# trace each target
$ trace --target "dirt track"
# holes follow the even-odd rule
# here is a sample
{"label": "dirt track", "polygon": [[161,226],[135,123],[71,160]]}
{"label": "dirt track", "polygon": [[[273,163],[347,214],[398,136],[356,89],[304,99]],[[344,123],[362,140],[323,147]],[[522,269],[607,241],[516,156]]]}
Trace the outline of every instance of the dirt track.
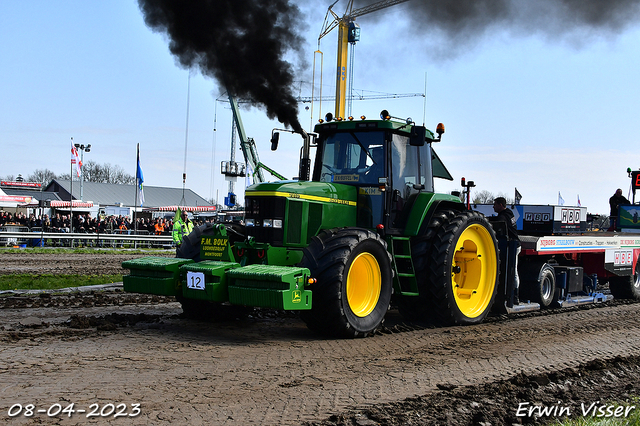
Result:
{"label": "dirt track", "polygon": [[[640,350],[639,304],[611,303],[595,308],[575,308],[543,314],[521,315],[507,319],[494,317],[480,326],[441,328],[405,326],[395,310],[390,311],[384,333],[361,340],[328,340],[315,338],[294,315],[259,311],[247,319],[214,323],[182,319],[180,305],[160,298],[113,295],[79,295],[0,298],[0,419],[11,424],[106,424],[299,424],[306,422],[321,424],[479,424],[486,421],[493,425],[532,422],[534,417],[516,417],[517,408],[535,405],[569,407],[572,414],[580,414],[581,406],[613,398],[630,407],[626,399],[640,391],[640,364],[635,356]],[[36,413],[31,417],[7,415],[10,406],[36,404],[36,410],[75,403],[75,409],[121,404],[131,414],[134,402],[140,404],[140,413],[136,418],[88,417],[83,413],[68,417]]]}

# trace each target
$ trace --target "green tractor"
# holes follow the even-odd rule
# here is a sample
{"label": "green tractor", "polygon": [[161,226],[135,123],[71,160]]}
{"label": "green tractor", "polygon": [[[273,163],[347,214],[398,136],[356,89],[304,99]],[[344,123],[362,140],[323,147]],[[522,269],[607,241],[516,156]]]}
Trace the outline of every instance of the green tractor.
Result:
{"label": "green tractor", "polygon": [[[177,259],[142,258],[122,263],[132,272],[124,278],[125,291],[176,295],[187,316],[215,316],[225,310],[258,307],[298,311],[309,328],[323,335],[335,337],[355,337],[371,335],[381,325],[392,301],[403,316],[411,320],[425,319],[446,325],[476,324],[484,320],[496,299],[499,261],[496,237],[491,225],[482,214],[466,210],[458,196],[434,193],[434,177],[453,179],[431,146],[440,140],[445,127],[438,125],[437,135],[423,127],[393,119],[384,110],[380,120],[326,120],[315,126],[313,135],[304,133],[298,179],[254,184],[245,191],[245,220],[243,226],[208,224],[195,229],[177,250]],[[312,173],[310,150],[316,150]],[[273,135],[272,148],[277,147],[277,134]]]}

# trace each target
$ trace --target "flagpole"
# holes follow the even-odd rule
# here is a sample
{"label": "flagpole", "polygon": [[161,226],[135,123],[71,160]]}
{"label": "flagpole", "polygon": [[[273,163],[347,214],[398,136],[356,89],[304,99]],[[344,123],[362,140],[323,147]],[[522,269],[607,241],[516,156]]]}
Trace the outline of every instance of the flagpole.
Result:
{"label": "flagpole", "polygon": [[[71,161],[70,178],[70,232],[73,233],[73,211],[72,206],[73,194],[72,196],[73,190],[73,161]],[[71,137],[71,140],[72,150],[74,145],[73,142],[73,137]],[[73,239],[71,239],[71,248],[73,245]]]}
{"label": "flagpole", "polygon": [[137,221],[135,218],[135,213],[137,210],[139,183],[138,169],[139,159],[139,142],[137,145],[137,151],[136,174],[135,183],[134,188],[135,186],[135,197],[134,216],[133,214],[134,220],[134,232],[136,236],[137,234]]}

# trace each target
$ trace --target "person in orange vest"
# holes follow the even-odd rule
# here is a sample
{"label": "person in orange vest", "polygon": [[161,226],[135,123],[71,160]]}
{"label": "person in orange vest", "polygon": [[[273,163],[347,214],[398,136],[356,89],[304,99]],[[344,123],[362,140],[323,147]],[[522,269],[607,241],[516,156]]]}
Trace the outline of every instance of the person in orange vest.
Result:
{"label": "person in orange vest", "polygon": [[162,219],[157,219],[155,225],[154,224],[155,234],[158,235],[162,235],[162,234],[164,231],[164,224]]}

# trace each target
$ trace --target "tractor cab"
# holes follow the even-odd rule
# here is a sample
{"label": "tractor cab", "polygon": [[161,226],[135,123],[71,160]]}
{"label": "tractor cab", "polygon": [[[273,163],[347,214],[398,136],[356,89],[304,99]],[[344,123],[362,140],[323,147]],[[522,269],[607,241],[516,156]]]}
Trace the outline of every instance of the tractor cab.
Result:
{"label": "tractor cab", "polygon": [[[349,185],[357,187],[357,227],[374,228],[381,224],[391,233],[404,228],[411,205],[420,192],[434,192],[433,176],[453,179],[433,150],[430,142],[437,141],[432,132],[411,124],[387,120],[374,120],[328,122],[317,125],[315,130],[318,135],[316,159],[312,181]],[[434,165],[438,172],[434,174]]]}

